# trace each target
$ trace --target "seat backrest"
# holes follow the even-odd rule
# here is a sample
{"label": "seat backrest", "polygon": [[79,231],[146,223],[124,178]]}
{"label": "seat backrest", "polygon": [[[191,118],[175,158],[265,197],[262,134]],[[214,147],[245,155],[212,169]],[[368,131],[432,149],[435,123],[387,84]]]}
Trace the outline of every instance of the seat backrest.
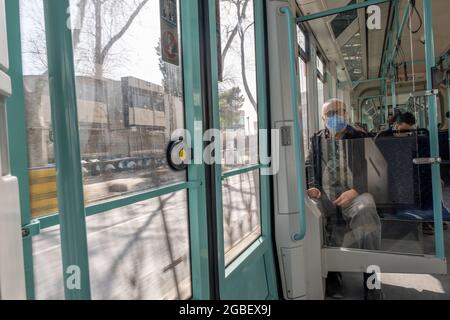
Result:
{"label": "seat backrest", "polygon": [[428,136],[411,136],[409,137],[394,137],[378,138],[375,143],[386,161],[388,176],[388,197],[386,202],[376,204],[381,208],[407,208],[424,209],[429,208],[432,203],[432,195],[431,170],[430,166],[424,165],[414,165],[413,160],[417,158],[424,158],[429,157],[430,153],[429,140]]}

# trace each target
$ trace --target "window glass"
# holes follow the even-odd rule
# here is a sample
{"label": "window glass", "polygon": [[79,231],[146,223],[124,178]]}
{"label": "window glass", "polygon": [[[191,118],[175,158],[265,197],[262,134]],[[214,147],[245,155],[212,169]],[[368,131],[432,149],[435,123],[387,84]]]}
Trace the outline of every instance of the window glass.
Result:
{"label": "window glass", "polygon": [[325,74],[324,71],[325,71],[324,68],[324,64],[320,57],[318,56],[317,55],[316,64],[317,70],[319,74],[319,76],[323,78]]}
{"label": "window glass", "polygon": [[300,83],[301,105],[301,111],[303,123],[304,145],[307,150],[309,149],[309,135],[308,112],[308,107],[307,84],[307,65],[300,57],[299,61],[300,73]]}
{"label": "window glass", "polygon": [[92,297],[96,300],[144,300],[189,299],[192,295],[190,260],[187,197],[187,191],[182,191],[92,216],[87,218],[87,225],[89,249],[89,261]]}
{"label": "window glass", "polygon": [[[78,107],[81,151],[83,166],[86,203],[91,203],[126,194],[163,186],[186,180],[186,172],[173,172],[166,162],[166,151],[172,134],[175,130],[184,128],[184,113],[183,100],[179,6],[178,1],[118,1],[112,0],[98,1],[70,0],[74,28],[73,39]],[[159,3],[164,3],[165,7],[161,8]]]}
{"label": "window glass", "polygon": [[223,206],[224,224],[225,258],[226,265],[230,264],[237,257],[255,241],[261,236],[260,205],[259,176],[259,170],[240,175],[224,180],[222,190]]}
{"label": "window glass", "polygon": [[306,54],[307,52],[307,43],[306,36],[302,29],[299,27],[297,27],[297,31],[298,41],[299,46],[303,54]]}
{"label": "window glass", "polygon": [[[219,0],[217,8],[217,28],[220,35],[219,62],[219,98],[220,126],[223,141],[222,154],[224,172],[241,167],[259,163],[258,150],[258,106],[257,87],[254,1],[237,1]],[[247,249],[261,234],[260,209],[259,169],[252,172],[232,177],[224,180],[222,186],[223,216],[225,259],[225,264],[228,265]]]}
{"label": "window glass", "polygon": [[43,1],[37,0],[20,0],[20,9],[21,37],[23,78],[28,146],[28,160],[30,171],[30,201],[32,218],[37,218],[58,212],[54,143],[48,77],[47,53],[43,5]]}
{"label": "window glass", "polygon": [[258,104],[256,70],[256,53],[254,17],[254,1],[232,1],[220,0],[218,7],[218,16],[217,27],[220,33],[219,70],[219,99],[220,121],[223,145],[222,156],[224,165],[222,170],[226,171],[239,167],[258,163]]}
{"label": "window glass", "polygon": [[41,231],[41,233],[32,239],[33,253],[33,262],[34,282],[35,296],[36,300],[65,300],[64,291],[63,268],[61,251],[60,226],[56,226]]}
{"label": "window glass", "polygon": [[[317,78],[317,86],[318,92],[317,90],[318,100],[318,107],[319,119],[323,118],[322,117],[322,107],[325,101],[324,100],[324,84],[320,78]],[[324,126],[321,120],[320,123],[320,128],[323,129],[324,127]]]}

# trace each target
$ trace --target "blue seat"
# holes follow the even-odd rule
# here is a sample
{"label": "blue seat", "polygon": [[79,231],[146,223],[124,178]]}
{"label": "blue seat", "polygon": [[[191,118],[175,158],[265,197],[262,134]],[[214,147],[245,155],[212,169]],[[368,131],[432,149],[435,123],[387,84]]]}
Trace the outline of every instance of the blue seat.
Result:
{"label": "blue seat", "polygon": [[[399,209],[394,213],[382,213],[381,216],[383,219],[390,220],[415,221],[431,222],[434,221],[434,214],[433,209],[416,209],[412,208],[410,209]],[[446,207],[442,206],[443,220],[446,221],[450,221],[450,211]]]}
{"label": "blue seat", "polygon": [[[431,167],[426,165],[418,166],[412,163],[413,158],[425,158],[430,157],[429,136],[420,136],[418,137],[390,138],[380,139],[376,141],[377,146],[386,158],[390,172],[395,174],[389,174],[389,184],[390,204],[377,204],[380,215],[383,219],[414,221],[425,221],[430,222],[434,221],[433,203],[432,180]],[[448,147],[444,148],[448,135],[441,134],[440,141],[443,146],[441,150],[441,154],[444,159],[448,156]],[[443,220],[450,221],[450,211],[442,205]]]}
{"label": "blue seat", "polygon": [[[375,143],[384,158],[386,162],[386,167],[382,169],[388,173],[388,181],[387,185],[388,191],[388,198],[381,202],[377,200],[377,207],[384,212],[395,211],[398,209],[407,209],[411,208],[420,209],[427,209],[432,208],[432,178],[430,166],[418,166],[413,164],[413,159],[418,158],[425,158],[430,156],[429,140],[427,136],[411,137],[384,137],[376,139]],[[367,182],[377,184],[377,180]]]}

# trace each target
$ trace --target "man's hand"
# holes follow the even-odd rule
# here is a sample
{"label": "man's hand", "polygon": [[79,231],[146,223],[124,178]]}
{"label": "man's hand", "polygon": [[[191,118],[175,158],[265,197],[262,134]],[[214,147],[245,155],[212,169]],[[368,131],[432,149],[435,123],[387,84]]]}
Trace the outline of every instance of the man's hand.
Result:
{"label": "man's hand", "polygon": [[319,189],[315,188],[312,188],[308,190],[307,189],[307,193],[310,198],[313,199],[319,200],[321,197],[321,191]]}
{"label": "man's hand", "polygon": [[346,207],[354,200],[359,196],[359,194],[356,190],[352,189],[350,190],[345,192],[333,203],[337,206],[344,207]]}

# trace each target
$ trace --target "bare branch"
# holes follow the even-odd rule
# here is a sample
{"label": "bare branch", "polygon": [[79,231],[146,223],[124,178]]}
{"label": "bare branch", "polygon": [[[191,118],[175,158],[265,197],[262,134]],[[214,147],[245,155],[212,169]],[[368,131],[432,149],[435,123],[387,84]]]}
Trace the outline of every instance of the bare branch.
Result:
{"label": "bare branch", "polygon": [[108,53],[116,42],[123,36],[130,27],[142,9],[148,2],[148,0],[143,0],[134,11],[126,23],[120,31],[110,39],[103,49],[100,56],[99,62],[102,64],[104,61]]}

